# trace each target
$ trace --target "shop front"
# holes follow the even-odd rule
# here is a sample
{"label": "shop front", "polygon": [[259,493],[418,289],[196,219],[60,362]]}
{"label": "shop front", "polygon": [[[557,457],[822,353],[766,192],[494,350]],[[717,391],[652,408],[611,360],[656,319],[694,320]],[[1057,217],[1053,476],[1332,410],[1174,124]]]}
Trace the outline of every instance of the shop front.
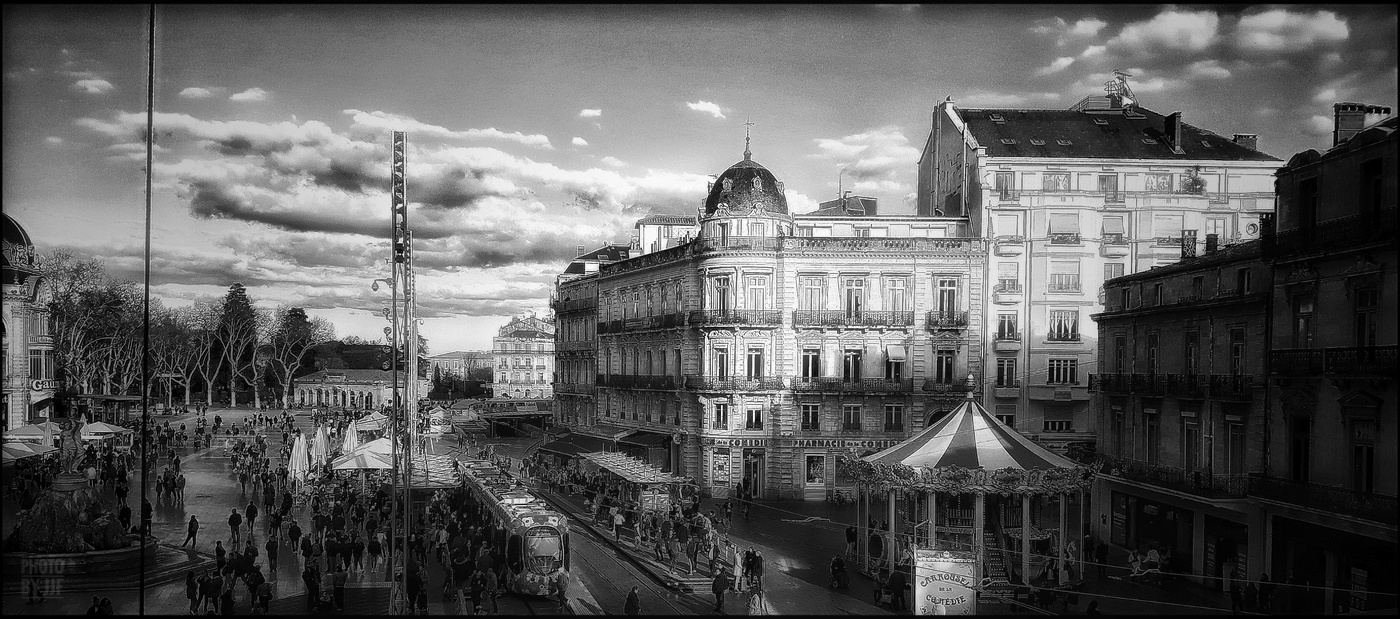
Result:
{"label": "shop front", "polygon": [[1188,566],[1193,565],[1194,511],[1161,501],[1115,490],[1110,495],[1112,509],[1111,518],[1110,539],[1113,544],[1130,549],[1137,549],[1144,554],[1154,547],[1160,552],[1170,547],[1174,566]]}

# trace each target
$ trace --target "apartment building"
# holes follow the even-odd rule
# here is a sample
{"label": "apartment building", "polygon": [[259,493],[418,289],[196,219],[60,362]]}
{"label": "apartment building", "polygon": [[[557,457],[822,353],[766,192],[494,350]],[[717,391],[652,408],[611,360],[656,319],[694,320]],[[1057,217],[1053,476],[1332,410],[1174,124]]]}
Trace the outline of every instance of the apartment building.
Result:
{"label": "apartment building", "polygon": [[430,373],[440,371],[444,373],[451,373],[465,378],[471,370],[493,367],[494,355],[493,351],[455,351],[426,358],[430,365]]}
{"label": "apartment building", "polygon": [[1185,122],[1180,111],[1165,115],[1137,106],[1122,95],[1121,80],[1108,96],[1090,96],[1068,109],[961,108],[949,99],[939,104],[918,167],[917,213],[922,216],[967,216],[972,236],[987,239],[985,306],[977,308],[986,327],[985,365],[992,379],[981,385],[985,408],[999,415],[1015,415],[1015,428],[1056,452],[1095,440],[1086,376],[1092,373],[1098,334],[1088,316],[1101,310],[1103,281],[1181,260],[1184,245],[1200,250],[1208,234],[1225,246],[1258,237],[1260,216],[1273,211],[1273,172],[1281,161],[1258,150],[1255,135],[1238,134],[1229,139]]}
{"label": "apartment building", "polygon": [[551,398],[553,393],[554,353],[554,336],[555,326],[552,318],[542,319],[532,316],[514,317],[498,330],[497,336],[493,338],[492,354],[494,359],[495,379],[492,388],[495,397],[510,398]]}
{"label": "apartment building", "polygon": [[56,386],[53,350],[52,320],[48,311],[49,289],[39,273],[36,249],[26,231],[7,214],[0,213],[3,220],[3,276],[4,360],[3,399],[0,403],[0,428],[10,430],[24,425],[34,418],[53,416]]}

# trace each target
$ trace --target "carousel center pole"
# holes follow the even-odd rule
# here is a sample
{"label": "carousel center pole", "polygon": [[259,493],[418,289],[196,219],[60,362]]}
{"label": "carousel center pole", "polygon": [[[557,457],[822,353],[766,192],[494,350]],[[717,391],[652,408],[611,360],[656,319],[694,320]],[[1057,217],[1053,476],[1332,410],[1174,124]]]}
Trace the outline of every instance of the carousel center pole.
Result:
{"label": "carousel center pole", "polygon": [[897,553],[899,544],[895,533],[897,528],[896,519],[896,499],[898,492],[894,487],[889,489],[887,496],[888,541],[885,545],[885,555],[883,563],[887,564],[892,571],[896,565]]}
{"label": "carousel center pole", "polygon": [[1031,514],[1030,505],[1030,497],[1026,495],[1021,495],[1022,520],[1021,527],[1022,532],[1021,545],[1021,567],[1022,583],[1028,585],[1031,583],[1031,576],[1029,572],[1030,560],[1030,548],[1031,544],[1030,527]]}
{"label": "carousel center pole", "polygon": [[1067,572],[1065,563],[1068,556],[1065,550],[1067,528],[1066,530],[1067,507],[1067,494],[1062,492],[1059,496],[1059,546],[1057,564],[1058,584],[1064,584]]}

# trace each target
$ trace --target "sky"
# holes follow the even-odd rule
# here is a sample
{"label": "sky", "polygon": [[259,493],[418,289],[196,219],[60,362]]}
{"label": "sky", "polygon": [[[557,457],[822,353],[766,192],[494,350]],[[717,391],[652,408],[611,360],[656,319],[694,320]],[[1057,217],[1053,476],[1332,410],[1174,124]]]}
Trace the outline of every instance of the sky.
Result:
{"label": "sky", "polygon": [[[388,276],[390,131],[408,131],[409,225],[414,235],[418,316],[431,353],[488,348],[496,330],[516,314],[547,315],[550,291],[578,247],[628,241],[636,220],[650,213],[696,214],[711,178],[742,158],[746,128],[751,132],[753,158],[784,181],[790,210],[803,213],[838,195],[838,186],[879,199],[881,213],[912,213],[915,167],[937,103],[947,97],[965,107],[1065,108],[1102,90],[1113,69],[1125,69],[1142,106],[1223,135],[1256,133],[1263,151],[1286,160],[1297,151],[1330,146],[1332,102],[1349,101],[1395,106],[1397,87],[1397,8],[1384,5],[989,5],[753,6],[162,6],[157,9],[151,269],[152,294],[175,307],[220,294],[239,281],[259,306],[296,305],[334,322],[338,335],[381,339],[388,290],[371,291],[371,280]],[[110,273],[140,282],[144,276],[147,6],[6,6],[3,10],[3,209],[26,229],[42,253],[60,245],[103,259]]]}

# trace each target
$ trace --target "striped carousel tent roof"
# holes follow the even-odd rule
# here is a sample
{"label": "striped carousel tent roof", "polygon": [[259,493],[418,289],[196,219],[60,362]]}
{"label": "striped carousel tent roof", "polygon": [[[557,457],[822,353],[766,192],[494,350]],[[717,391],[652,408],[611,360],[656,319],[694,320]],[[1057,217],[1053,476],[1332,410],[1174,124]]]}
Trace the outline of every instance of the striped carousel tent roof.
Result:
{"label": "striped carousel tent roof", "polygon": [[973,400],[969,399],[949,414],[918,434],[895,446],[861,459],[873,463],[896,464],[925,469],[937,469],[955,466],[970,469],[998,470],[1007,468],[1029,470],[1068,469],[1078,467],[1076,463],[1040,447],[999,421]]}

